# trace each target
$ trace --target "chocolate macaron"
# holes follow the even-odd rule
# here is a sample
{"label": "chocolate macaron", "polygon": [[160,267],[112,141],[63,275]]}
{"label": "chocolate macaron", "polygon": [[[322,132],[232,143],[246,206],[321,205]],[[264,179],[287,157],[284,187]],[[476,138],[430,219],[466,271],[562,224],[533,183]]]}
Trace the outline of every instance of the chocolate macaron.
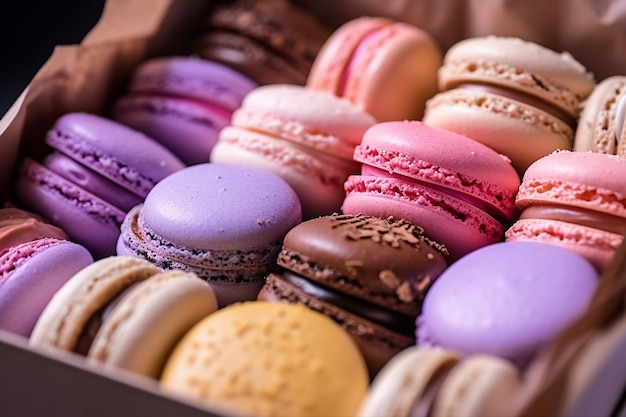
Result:
{"label": "chocolate macaron", "polygon": [[420,314],[423,298],[432,283],[447,267],[445,247],[425,237],[421,228],[403,220],[359,215],[334,215],[309,220],[294,227],[286,235],[277,261],[283,272],[270,274],[258,296],[259,300],[279,302],[301,303],[334,319],[350,333],[364,355],[371,377],[375,375],[387,361],[401,350],[415,343],[413,334],[415,318]]}
{"label": "chocolate macaron", "polygon": [[239,0],[234,2],[225,2],[218,5],[209,16],[203,29],[194,42],[193,50],[199,57],[217,62],[237,70],[261,84],[286,83],[304,85],[309,71],[318,52],[331,32],[312,15],[287,0]]}

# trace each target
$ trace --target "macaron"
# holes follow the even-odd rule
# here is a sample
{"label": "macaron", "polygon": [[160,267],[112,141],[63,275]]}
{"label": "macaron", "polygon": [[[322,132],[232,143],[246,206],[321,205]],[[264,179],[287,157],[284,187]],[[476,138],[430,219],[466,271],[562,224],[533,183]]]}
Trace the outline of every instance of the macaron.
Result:
{"label": "macaron", "polygon": [[52,150],[41,162],[27,157],[21,164],[15,188],[20,205],[39,214],[65,231],[71,240],[86,247],[96,259],[114,254],[120,226],[127,210],[141,202],[151,188],[161,179],[186,166],[168,150],[146,135],[104,117],[86,113],[67,113],[60,117],[49,130],[45,140]]}
{"label": "macaron", "polygon": [[582,152],[589,151],[626,156],[626,138],[624,134],[624,123],[626,114],[626,77],[616,75],[602,80],[596,87],[585,102],[580,117],[576,132],[573,150]]}
{"label": "macaron", "polygon": [[357,414],[358,417],[375,417],[387,415],[402,417],[416,416],[451,417],[496,417],[507,415],[512,407],[513,400],[522,383],[520,373],[510,362],[494,356],[486,355],[473,355],[463,359],[453,350],[409,347],[398,354],[387,364],[374,380]]}
{"label": "macaron", "polygon": [[324,44],[312,66],[307,81],[308,87],[333,93],[364,109],[379,121],[422,119],[426,101],[437,92],[437,72],[442,63],[442,52],[430,34],[413,25],[381,17],[361,16],[345,23],[333,32]]}
{"label": "macaron", "polygon": [[193,273],[209,282],[215,291],[218,303],[222,307],[234,302],[255,299],[268,273],[276,268],[276,261],[285,233],[301,221],[301,207],[297,195],[285,181],[269,171],[243,165],[211,163],[190,166],[171,175],[161,181],[150,191],[143,204],[138,205],[129,212],[122,225],[117,250],[117,255],[129,255],[148,260],[161,269],[179,269]]}
{"label": "macaron", "polygon": [[448,248],[451,262],[479,247],[504,240],[504,231],[516,218],[515,198],[520,182],[520,178],[508,159],[485,145],[457,133],[429,126],[417,121],[396,121],[376,124],[365,132],[361,144],[355,148],[354,159],[362,164],[361,175],[351,175],[344,184],[346,195],[341,208],[344,214],[362,214],[380,217],[392,216],[399,219],[404,219],[423,228],[425,234]]}
{"label": "macaron", "polygon": [[331,31],[315,17],[304,9],[287,0],[239,0],[234,2],[223,2],[215,6],[207,18],[201,32],[197,35],[192,47],[193,53],[202,58],[224,64],[248,76],[261,85],[283,83],[303,85],[316,55]]}
{"label": "macaron", "polygon": [[482,353],[501,357],[511,361],[522,369],[533,359],[537,352],[585,312],[598,284],[599,276],[593,266],[584,258],[572,251],[555,245],[537,242],[501,242],[475,250],[449,266],[434,283],[424,299],[422,313],[417,322],[417,345],[426,347],[435,346],[455,350],[464,356]]}
{"label": "macaron", "polygon": [[216,297],[209,285],[195,275],[181,271],[162,271],[146,261],[130,257],[112,256],[95,262],[77,272],[57,292],[46,307],[36,324],[30,339],[30,345],[42,348],[73,352],[86,356],[89,363],[100,366],[121,369],[158,379],[167,357],[178,340],[196,323],[217,309]]}
{"label": "macaron", "polygon": [[168,56],[154,58],[144,62],[135,70],[125,93],[113,105],[111,113],[113,119],[142,132],[159,142],[173,153],[187,165],[208,162],[211,149],[217,140],[219,131],[229,123],[233,111],[240,106],[243,97],[258,85],[250,79],[229,67],[193,56]]}
{"label": "macaron", "polygon": [[567,52],[557,52],[532,42],[517,38],[509,37],[486,36],[465,39],[452,46],[445,54],[443,64],[439,72],[439,93],[428,101],[423,122],[429,125],[443,128],[460,133],[480,142],[509,157],[521,177],[531,163],[557,149],[572,149],[575,130],[581,104],[594,88],[595,80],[582,64]]}
{"label": "macaron", "polygon": [[353,160],[354,149],[360,142],[365,131],[377,122],[373,117],[344,100],[328,92],[316,91],[301,86],[281,84],[262,86],[254,90],[245,97],[241,107],[234,112],[231,125],[221,130],[218,142],[213,148],[210,158],[211,162],[244,164],[268,170],[280,176],[295,190],[302,204],[303,218],[307,219],[338,212],[345,195],[343,184],[349,175],[358,172],[359,164]]}
{"label": "macaron", "polygon": [[58,289],[79,270],[93,262],[91,254],[82,246],[69,241],[64,231],[48,223],[41,216],[13,207],[0,208],[0,329],[24,336],[29,337],[36,322],[47,304]]}
{"label": "macaron", "polygon": [[516,199],[516,203],[521,212],[520,218],[506,232],[506,241],[537,241],[562,246],[579,254],[587,259],[600,271],[606,269],[620,244],[626,231],[626,185],[622,179],[626,172],[626,159],[618,156],[591,152],[559,151],[543,157],[531,165],[525,174]]}
{"label": "macaron", "polygon": [[368,384],[367,370],[359,351],[349,335],[336,323],[322,314],[300,305],[251,301],[232,305],[217,311],[196,324],[177,345],[168,360],[161,379],[162,391],[192,399],[225,412],[259,416],[294,417],[345,416],[354,415],[367,390]]}
{"label": "macaron", "polygon": [[331,215],[308,220],[292,228],[286,235],[277,262],[284,270],[269,275],[258,296],[259,300],[304,304],[327,315],[339,323],[354,339],[366,361],[370,375],[374,376],[390,358],[406,347],[414,344],[415,318],[420,314],[422,300],[432,284],[447,266],[445,247],[425,237],[420,228],[400,219],[371,217],[359,215]]}

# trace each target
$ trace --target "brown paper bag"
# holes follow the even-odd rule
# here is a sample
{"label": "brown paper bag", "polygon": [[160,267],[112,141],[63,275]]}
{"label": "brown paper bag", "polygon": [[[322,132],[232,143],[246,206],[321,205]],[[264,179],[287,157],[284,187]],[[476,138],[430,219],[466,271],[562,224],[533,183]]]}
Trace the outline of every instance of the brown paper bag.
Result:
{"label": "brown paper bag", "polygon": [[[56,118],[68,111],[84,111],[104,114],[115,97],[119,96],[135,66],[148,57],[188,52],[190,38],[213,3],[208,0],[108,0],[100,20],[79,45],[57,47],[26,89],[0,122],[0,201],[6,201],[12,197],[11,182],[16,162],[25,153],[37,156],[44,152],[43,137]],[[613,74],[626,74],[626,0],[572,0],[557,2],[538,0],[397,0],[383,1],[345,0],[338,2],[327,0],[292,0],[315,13],[332,28],[359,15],[386,16],[417,25],[430,32],[444,50],[457,41],[466,37],[491,34],[523,37],[559,51],[569,51],[600,79]],[[626,339],[626,242],[620,249],[611,267],[602,278],[602,282],[587,313],[541,353],[531,366],[517,402],[511,407],[511,415],[528,416],[554,416],[575,406],[584,383],[589,380],[589,366],[597,368],[607,352],[605,347]],[[585,360],[594,357],[601,358],[595,361]]]}

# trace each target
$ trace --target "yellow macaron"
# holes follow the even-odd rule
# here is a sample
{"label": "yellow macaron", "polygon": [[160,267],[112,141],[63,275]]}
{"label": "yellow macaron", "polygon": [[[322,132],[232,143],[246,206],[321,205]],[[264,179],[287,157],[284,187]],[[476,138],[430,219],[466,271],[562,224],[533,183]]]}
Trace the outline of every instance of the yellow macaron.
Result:
{"label": "yellow macaron", "polygon": [[353,416],[366,393],[369,381],[366,365],[358,349],[348,334],[331,319],[302,305],[250,301],[231,305],[218,311],[199,322],[183,337],[166,363],[161,382],[163,390],[194,398],[207,405],[228,409],[237,412],[262,416]]}

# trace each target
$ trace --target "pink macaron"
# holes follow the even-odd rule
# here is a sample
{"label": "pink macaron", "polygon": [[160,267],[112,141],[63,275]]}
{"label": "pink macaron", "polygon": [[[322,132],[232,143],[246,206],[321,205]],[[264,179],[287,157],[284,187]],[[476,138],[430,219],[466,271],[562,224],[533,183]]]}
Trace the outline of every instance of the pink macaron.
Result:
{"label": "pink macaron", "polygon": [[330,92],[344,98],[367,111],[380,121],[419,119],[423,116],[426,101],[437,92],[437,72],[442,63],[442,53],[434,39],[427,33],[416,26],[380,17],[363,16],[347,22],[337,29],[328,39],[318,54],[309,74],[307,85],[311,88]]}
{"label": "pink macaron", "polygon": [[210,151],[217,140],[220,130],[230,123],[232,112],[239,107],[244,96],[257,85],[253,80],[233,69],[221,64],[195,57],[171,56],[154,58],[145,62],[136,69],[126,92],[113,106],[112,115],[114,119],[146,134],[161,143],[188,165],[204,162],[208,162]]}
{"label": "pink macaron", "polygon": [[520,219],[506,231],[506,241],[522,241],[529,240],[550,243],[569,248],[586,258],[601,271],[606,268],[622,241],[626,228],[626,159],[613,155],[590,152],[581,152],[559,151],[546,156],[538,160],[529,167],[525,174],[515,202],[521,211]]}
{"label": "pink macaron", "polygon": [[517,213],[514,203],[520,180],[509,159],[478,142],[456,133],[427,126],[418,121],[378,123],[366,132],[360,145],[355,148],[354,159],[362,163],[361,175],[351,175],[345,184],[346,197],[341,210],[347,214],[361,213],[381,217],[391,216],[407,220],[424,228],[426,234],[447,247],[453,260],[480,247],[503,240],[505,229],[515,220]]}
{"label": "pink macaron", "polygon": [[243,164],[271,171],[285,180],[296,192],[301,202],[304,220],[338,211],[345,196],[343,185],[348,176],[359,171],[359,164],[353,160],[354,149],[360,142],[365,131],[377,122],[373,117],[345,100],[323,91],[315,91],[306,87],[284,84],[259,86],[245,97],[241,107],[234,112],[231,125],[222,130],[218,141],[211,153],[210,162]]}

